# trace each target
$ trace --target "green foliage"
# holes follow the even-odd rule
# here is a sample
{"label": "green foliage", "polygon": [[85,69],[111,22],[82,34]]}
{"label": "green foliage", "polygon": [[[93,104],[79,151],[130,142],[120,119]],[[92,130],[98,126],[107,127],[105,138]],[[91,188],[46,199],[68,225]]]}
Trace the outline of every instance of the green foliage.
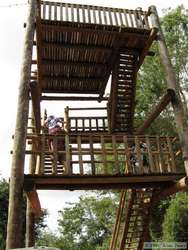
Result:
{"label": "green foliage", "polygon": [[40,239],[41,236],[42,238],[43,233],[46,229],[47,227],[47,223],[46,225],[45,220],[48,215],[48,212],[45,208],[43,211],[43,215],[40,217],[35,219],[35,230],[34,228],[35,234],[35,238],[36,240]]}
{"label": "green foliage", "polygon": [[166,211],[170,204],[170,198],[165,199],[167,200],[162,200],[160,201],[152,207],[151,216],[150,231],[152,240],[155,241],[160,241],[162,238],[162,225]]}
{"label": "green foliage", "polygon": [[70,203],[69,206],[62,211],[60,211],[59,228],[60,232],[62,236],[65,240],[72,241],[80,247],[77,249],[96,249],[96,246],[102,246],[103,241],[111,234],[111,229],[113,224],[114,218],[114,204],[113,199],[106,196],[99,196],[97,197],[93,196],[88,197],[80,197],[79,202],[77,203]]}
{"label": "green foliage", "polygon": [[42,235],[39,236],[37,240],[37,245],[42,246],[47,246],[52,247],[57,246],[58,242],[58,237],[50,231],[48,230],[44,230]]}
{"label": "green foliage", "polygon": [[59,231],[58,236],[48,231],[45,231],[38,241],[38,245],[45,245],[57,247],[63,250],[96,250],[94,249],[103,250],[108,249],[111,233],[114,221],[116,202],[117,196],[111,193],[107,192],[103,192],[99,193],[95,192],[95,195],[89,196],[81,196],[78,202],[74,203],[68,203],[68,207],[65,208],[61,211],[59,211],[59,221],[58,219]]}
{"label": "green foliage", "polygon": [[[7,228],[8,212],[9,194],[9,185],[7,181],[3,179],[1,180],[0,181],[0,249],[5,249],[6,247],[6,240]],[[47,213],[45,210],[44,215],[44,216],[37,220],[35,226],[36,230],[35,232],[37,237],[41,234],[46,225],[44,222],[45,217]],[[23,233],[23,240],[24,242],[25,228],[25,220],[26,202],[26,197],[24,197],[24,201],[22,205],[24,222]]]}
{"label": "green foliage", "polygon": [[187,232],[188,224],[188,194],[186,193],[178,193],[172,200],[170,205],[166,212],[164,219],[163,228],[163,241],[170,242],[188,242],[188,230]]}
{"label": "green foliage", "polygon": [[6,237],[6,236],[7,228],[6,230],[8,215],[8,196],[9,198],[8,189],[8,183],[4,180],[0,180],[0,249],[5,249]]}

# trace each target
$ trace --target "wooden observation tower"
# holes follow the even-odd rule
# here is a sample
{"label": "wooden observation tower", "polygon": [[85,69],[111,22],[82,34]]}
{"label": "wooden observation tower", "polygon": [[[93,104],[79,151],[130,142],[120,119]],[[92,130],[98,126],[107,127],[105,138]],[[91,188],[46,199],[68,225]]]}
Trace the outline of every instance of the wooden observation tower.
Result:
{"label": "wooden observation tower", "polygon": [[[28,198],[27,206],[26,245],[31,247],[34,243],[33,236],[34,216],[41,214],[40,202],[37,193],[38,189],[59,190],[122,189],[117,216],[109,249],[113,250],[122,249],[143,249],[144,241],[148,241],[148,229],[150,211],[153,203],[161,198],[186,188],[187,184],[188,138],[188,129],[174,74],[165,42],[160,26],[156,9],[153,5],[146,11],[139,9],[133,10],[54,2],[34,0],[30,0],[28,19],[26,25],[26,34],[19,93],[17,119],[14,140],[13,157],[10,184],[10,199],[7,238],[7,249],[22,247],[22,217],[21,210],[23,189],[26,193]],[[160,54],[166,77],[167,90],[139,128],[134,127],[134,118],[137,74],[145,58],[154,54],[149,50],[154,41],[158,41]],[[66,107],[66,101],[90,101],[94,104],[88,108],[66,108],[64,118],[65,129],[61,134],[50,135],[44,130],[41,102],[45,101],[59,101],[59,108],[63,101]],[[154,120],[166,107],[170,103],[172,103],[179,138],[145,135],[146,130]],[[30,155],[30,167],[28,172],[25,167],[25,155]],[[95,108],[95,101],[104,103],[103,108]],[[105,96],[105,90],[109,81],[110,96]],[[58,146],[58,141],[63,141],[66,146],[60,150]],[[50,150],[48,146],[49,140],[53,141],[54,149]],[[60,164],[58,160],[58,155],[63,155],[64,163]],[[137,165],[132,164],[131,157],[136,157]],[[185,167],[185,172],[181,172],[181,162]],[[147,167],[143,162],[143,157],[147,158]],[[80,111],[86,111],[84,116],[79,116]],[[89,115],[93,109],[96,115]]]}

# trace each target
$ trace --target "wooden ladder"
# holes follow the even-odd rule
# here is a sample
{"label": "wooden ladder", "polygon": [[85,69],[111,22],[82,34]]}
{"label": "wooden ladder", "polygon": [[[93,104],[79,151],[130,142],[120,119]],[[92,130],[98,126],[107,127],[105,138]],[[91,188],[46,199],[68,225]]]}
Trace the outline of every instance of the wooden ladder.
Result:
{"label": "wooden ladder", "polygon": [[143,189],[134,189],[123,191],[121,192],[120,201],[117,213],[116,221],[109,250],[139,250],[143,249],[144,241],[147,241],[149,226],[150,212],[152,204],[152,199],[154,190],[151,188]]}
{"label": "wooden ladder", "polygon": [[135,97],[136,75],[136,70],[137,54],[120,50],[117,62],[112,73],[112,85],[111,100],[109,104],[109,110],[111,118],[111,130],[117,132],[132,132],[135,101]]}

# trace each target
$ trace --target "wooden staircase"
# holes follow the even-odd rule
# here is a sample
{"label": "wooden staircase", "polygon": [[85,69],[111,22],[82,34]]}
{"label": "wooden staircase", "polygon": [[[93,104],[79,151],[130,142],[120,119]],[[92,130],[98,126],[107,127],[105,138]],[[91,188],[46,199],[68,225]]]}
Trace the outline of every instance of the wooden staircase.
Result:
{"label": "wooden staircase", "polygon": [[110,246],[109,250],[114,250],[118,249],[123,250],[133,250],[137,249],[139,250],[143,249],[144,241],[147,241],[149,226],[150,212],[152,204],[152,200],[154,189],[150,188],[146,188],[142,189],[134,189],[122,191],[116,219],[116,223],[114,228],[113,235]]}
{"label": "wooden staircase", "polygon": [[114,132],[124,132],[131,133],[133,128],[133,119],[135,103],[135,96],[136,76],[135,72],[136,64],[138,56],[138,53],[134,52],[134,51],[120,50],[117,62],[112,73],[112,86],[110,100],[108,104],[109,105],[108,109],[111,122],[111,130]]}
{"label": "wooden staircase", "polygon": [[[49,147],[48,142],[49,139],[45,139],[45,136],[43,136],[42,141],[44,149],[43,151],[42,149],[42,153],[41,157],[39,170],[40,174],[47,175],[61,175],[65,173],[65,164],[59,162],[58,159],[58,155],[57,150],[52,151]],[[58,144],[57,138],[54,138],[53,141],[54,146]]]}

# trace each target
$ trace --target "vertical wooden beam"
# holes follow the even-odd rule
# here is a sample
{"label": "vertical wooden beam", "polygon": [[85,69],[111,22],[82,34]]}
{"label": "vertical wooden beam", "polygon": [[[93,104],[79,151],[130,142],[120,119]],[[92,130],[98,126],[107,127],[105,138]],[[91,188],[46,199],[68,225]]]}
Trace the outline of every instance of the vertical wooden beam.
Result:
{"label": "vertical wooden beam", "polygon": [[92,175],[95,175],[96,173],[95,165],[94,160],[95,160],[94,157],[94,152],[93,143],[93,139],[92,135],[89,135],[89,143],[90,151],[91,163],[91,167]]}
{"label": "vertical wooden beam", "polygon": [[138,136],[135,136],[135,147],[136,153],[135,151],[136,155],[137,161],[139,165],[140,166],[136,166],[137,171],[136,174],[142,174],[144,173],[143,168],[143,161],[141,156],[142,156],[140,145],[140,142]]}
{"label": "vertical wooden beam", "polygon": [[69,107],[67,106],[64,110],[64,128],[67,133],[70,131],[70,126],[69,111]]}
{"label": "vertical wooden beam", "polygon": [[39,86],[38,82],[33,81],[31,82],[30,83],[30,87],[32,103],[34,116],[36,131],[39,135],[40,134],[41,126],[41,116],[40,99],[40,95],[41,95]]}
{"label": "vertical wooden beam", "polygon": [[167,138],[168,150],[169,150],[170,158],[171,171],[174,173],[176,173],[177,172],[176,167],[174,153],[171,140],[168,136]]}
{"label": "vertical wooden beam", "polygon": [[101,140],[101,144],[102,158],[104,169],[104,174],[108,174],[107,158],[107,154],[105,146],[105,140],[103,135],[102,134],[100,138]]}
{"label": "vertical wooden beam", "polygon": [[168,172],[167,171],[165,164],[165,160],[163,158],[163,150],[161,146],[160,138],[158,135],[156,138],[157,149],[158,151],[158,160],[159,166],[156,165],[156,172],[164,173]]}
{"label": "vertical wooden beam", "polygon": [[[25,242],[25,246],[27,247],[31,247],[35,245],[35,234],[34,230],[35,224],[35,216],[32,210],[32,207],[30,202],[27,196],[26,218],[26,227]],[[32,154],[30,157],[29,170],[29,174],[33,174],[35,173],[36,163],[36,155]],[[35,144],[33,143],[32,142],[31,149],[32,150],[36,150],[35,148]],[[32,111],[32,119],[34,115]],[[32,122],[33,124],[33,119]]]}
{"label": "vertical wooden beam", "polygon": [[116,138],[113,134],[112,136],[112,146],[114,158],[115,168],[113,173],[118,174],[120,174],[120,168],[118,159],[117,146]]}
{"label": "vertical wooden beam", "polygon": [[35,232],[34,228],[35,224],[35,216],[32,210],[32,208],[29,200],[27,197],[27,202],[26,219],[26,247],[33,247],[35,244]]}
{"label": "vertical wooden beam", "polygon": [[150,141],[149,136],[146,136],[146,142],[148,155],[149,165],[149,172],[154,173],[155,172],[155,168],[152,154]]}
{"label": "vertical wooden beam", "polygon": [[177,83],[175,73],[174,73],[168,50],[162,30],[160,26],[159,18],[157,12],[156,7],[151,5],[150,10],[150,15],[152,22],[152,26],[158,28],[158,37],[159,51],[161,59],[161,61],[163,65],[166,77],[168,88],[174,89],[176,96],[175,100],[172,101],[172,104],[174,112],[176,125],[178,133],[182,147],[183,156],[186,172],[188,175],[188,125],[186,119],[187,119],[185,114],[179,92],[178,84]]}
{"label": "vertical wooden beam", "polygon": [[124,146],[125,149],[126,163],[127,164],[125,170],[125,174],[133,173],[133,171],[130,159],[131,157],[131,155],[129,149],[129,145],[127,136],[123,136]]}
{"label": "vertical wooden beam", "polygon": [[72,168],[70,163],[71,159],[71,155],[70,146],[69,147],[70,142],[68,134],[66,134],[65,137],[65,152],[66,158],[65,156],[66,161],[65,172],[65,174],[71,175],[72,173]]}
{"label": "vertical wooden beam", "polygon": [[44,174],[45,162],[45,140],[46,142],[45,134],[43,134],[41,135],[40,150],[40,161],[39,165],[38,172],[37,174],[42,175]]}
{"label": "vertical wooden beam", "polygon": [[10,183],[9,204],[8,220],[7,229],[7,241],[6,248],[9,249],[19,248],[22,247],[22,217],[22,202],[23,198],[22,195],[23,191],[24,171],[25,151],[26,137],[28,117],[29,107],[29,86],[31,70],[32,56],[32,51],[34,32],[35,27],[36,7],[36,0],[31,0],[29,5],[29,9],[27,23],[25,38],[25,44],[23,54],[23,59],[21,69],[21,74],[19,90],[18,101],[17,115],[15,132],[12,163]]}
{"label": "vertical wooden beam", "polygon": [[81,135],[77,136],[77,140],[78,150],[79,166],[80,175],[83,175],[84,174],[83,161],[82,149],[81,142],[81,136],[79,136]]}
{"label": "vertical wooden beam", "polygon": [[57,137],[55,134],[53,137],[53,159],[52,170],[52,174],[57,175],[57,171],[58,157],[58,149],[57,145],[58,141],[56,141],[61,139],[57,139]]}

